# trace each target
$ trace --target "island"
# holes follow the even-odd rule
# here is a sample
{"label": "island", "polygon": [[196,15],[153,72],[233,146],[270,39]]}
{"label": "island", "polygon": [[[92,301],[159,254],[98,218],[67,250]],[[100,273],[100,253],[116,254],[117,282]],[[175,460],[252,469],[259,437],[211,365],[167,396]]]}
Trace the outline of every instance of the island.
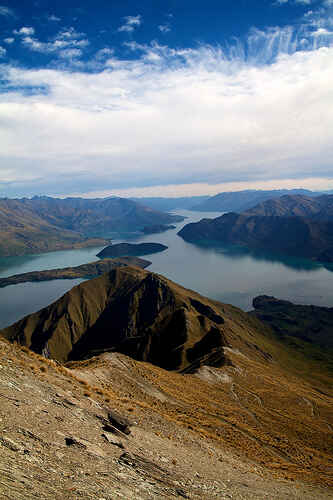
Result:
{"label": "island", "polygon": [[153,224],[155,225],[145,226],[142,231],[142,232],[146,234],[154,234],[164,232],[171,229],[175,229],[177,227],[173,225]]}
{"label": "island", "polygon": [[97,277],[118,267],[131,266],[135,266],[143,269],[149,266],[152,262],[134,257],[123,257],[125,258],[111,259],[106,259],[85,264],[74,267],[70,267],[39,271],[30,272],[14,275],[0,279],[0,288],[26,282],[33,282],[46,281],[58,279],[67,279],[88,278]]}
{"label": "island", "polygon": [[96,255],[102,259],[104,258],[108,258],[130,256],[141,256],[161,252],[167,249],[168,247],[164,245],[157,243],[141,243],[137,244],[123,243],[118,243],[120,244],[110,245],[106,247]]}

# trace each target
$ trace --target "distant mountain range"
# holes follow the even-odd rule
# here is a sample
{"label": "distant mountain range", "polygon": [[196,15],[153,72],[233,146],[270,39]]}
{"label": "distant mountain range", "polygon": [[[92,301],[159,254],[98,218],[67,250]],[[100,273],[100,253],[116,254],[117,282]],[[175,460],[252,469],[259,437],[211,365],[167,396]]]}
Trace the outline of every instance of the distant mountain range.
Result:
{"label": "distant mountain range", "polygon": [[299,216],[319,220],[333,220],[333,195],[325,195],[312,197],[301,195],[286,195],[278,198],[267,200],[246,211],[247,215],[270,216],[279,216],[284,217]]}
{"label": "distant mountain range", "polygon": [[63,199],[51,198],[42,196],[29,199],[0,199],[0,256],[30,254],[70,248],[77,246],[99,246],[107,244],[105,238],[109,238],[113,232],[137,231],[148,225],[159,224],[167,224],[182,220],[184,218],[157,211],[127,199],[118,198],[96,199],[69,198]]}
{"label": "distant mountain range", "polygon": [[222,192],[196,205],[192,206],[192,210],[203,211],[208,211],[235,212],[239,213],[245,211],[266,200],[280,197],[284,195],[292,195],[297,194],[309,196],[318,196],[318,193],[302,189],[298,189],[286,190],[282,189],[283,190],[249,190],[234,192]]}
{"label": "distant mountain range", "polygon": [[210,196],[206,195],[204,196],[200,196],[178,197],[174,198],[162,197],[152,197],[134,198],[130,198],[134,201],[156,210],[166,211],[178,209],[186,209],[191,210],[194,205],[204,202],[210,198]]}

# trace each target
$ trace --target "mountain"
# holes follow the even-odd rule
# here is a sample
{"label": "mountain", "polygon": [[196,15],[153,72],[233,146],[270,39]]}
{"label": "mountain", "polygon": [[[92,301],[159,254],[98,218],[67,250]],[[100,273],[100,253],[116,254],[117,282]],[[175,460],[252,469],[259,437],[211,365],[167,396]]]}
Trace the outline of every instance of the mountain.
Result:
{"label": "mountain", "polygon": [[0,278],[0,288],[20,283],[46,281],[57,279],[65,279],[88,278],[96,277],[112,270],[117,267],[122,267],[128,265],[144,268],[148,267],[152,263],[149,261],[134,257],[121,257],[123,258],[109,259],[105,259],[73,267],[60,268],[41,271],[35,271],[9,276],[4,278]]}
{"label": "mountain", "polygon": [[142,256],[151,254],[161,252],[167,249],[168,247],[159,243],[147,243],[132,244],[128,243],[121,243],[113,245],[109,245],[98,253],[97,256],[101,258],[107,258],[131,256]]}
{"label": "mountain", "polygon": [[121,267],[74,288],[53,304],[46,308],[21,320],[14,325],[3,330],[2,334],[8,339],[15,340],[39,353],[47,353],[52,358],[62,362],[72,359],[81,359],[105,351],[116,351],[125,353],[168,369],[191,370],[202,362],[218,366],[225,362],[222,347],[227,345],[224,332],[224,318],[217,308],[208,304],[207,300],[174,284],[161,276],[132,267]]}
{"label": "mountain", "polygon": [[269,199],[278,198],[284,195],[288,195],[299,194],[307,196],[317,196],[318,193],[302,189],[284,190],[249,190],[234,192],[223,192],[218,194],[199,204],[192,206],[192,210],[202,211],[243,212],[264,201]]}
{"label": "mountain", "polygon": [[203,202],[209,199],[211,197],[207,195],[208,196],[194,196],[173,198],[159,197],[151,197],[133,198],[130,199],[134,201],[154,209],[156,210],[167,211],[179,209],[187,209],[191,210],[193,205]]}
{"label": "mountain", "polygon": [[31,206],[27,204],[22,200],[14,200],[2,199],[0,202],[0,256],[18,255],[29,254],[44,252],[89,246],[99,246],[107,244],[105,239],[88,238],[77,232],[67,229],[60,228],[51,224],[44,219],[43,215],[38,215]]}
{"label": "mountain", "polygon": [[[330,487],[333,483],[333,448],[331,424],[333,418],[332,375],[328,358],[308,354],[308,337],[287,339],[267,323],[234,307],[214,301],[182,287],[161,276],[136,268],[122,267],[77,286],[52,305],[1,331],[12,343],[0,338],[1,369],[0,374],[0,418],[4,431],[0,437],[1,492],[9,498],[21,499],[102,498],[183,498],[212,500],[226,497],[250,499],[269,498],[273,500],[324,500],[332,498]],[[316,320],[326,322],[328,314],[317,312]],[[121,431],[117,422],[126,423],[126,433]],[[317,342],[313,331],[311,347]]]}
{"label": "mountain", "polygon": [[[104,238],[108,238],[112,232],[141,230],[144,226],[155,224],[166,224],[176,221],[183,220],[183,218],[156,211],[129,200],[119,198],[99,199],[89,199],[73,198],[61,199],[46,197],[35,197],[31,199],[0,199],[0,256],[29,254],[71,248],[78,246],[100,246],[107,243]],[[103,240],[96,240],[96,238],[103,238]]]}
{"label": "mountain", "polygon": [[263,250],[293,256],[298,256],[324,262],[333,262],[333,222],[308,219],[301,217],[255,216],[243,214],[229,213],[214,219],[203,219],[197,223],[187,224],[178,234],[187,241],[200,244],[218,243],[242,246],[256,250]]}
{"label": "mountain", "polygon": [[313,197],[301,195],[286,195],[279,198],[267,200],[246,211],[247,215],[272,216],[281,216],[285,217],[300,216],[317,220],[333,220],[333,195],[324,195]]}

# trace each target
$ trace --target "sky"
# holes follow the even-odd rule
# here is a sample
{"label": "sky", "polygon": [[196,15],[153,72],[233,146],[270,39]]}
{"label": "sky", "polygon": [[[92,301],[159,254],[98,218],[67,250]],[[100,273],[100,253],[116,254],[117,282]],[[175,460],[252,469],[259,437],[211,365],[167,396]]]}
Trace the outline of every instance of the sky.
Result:
{"label": "sky", "polygon": [[0,197],[17,197],[38,195],[99,197],[110,196],[188,196],[246,189],[304,188],[320,190],[333,189],[333,0],[140,0],[98,0],[81,2],[36,0],[0,0]]}

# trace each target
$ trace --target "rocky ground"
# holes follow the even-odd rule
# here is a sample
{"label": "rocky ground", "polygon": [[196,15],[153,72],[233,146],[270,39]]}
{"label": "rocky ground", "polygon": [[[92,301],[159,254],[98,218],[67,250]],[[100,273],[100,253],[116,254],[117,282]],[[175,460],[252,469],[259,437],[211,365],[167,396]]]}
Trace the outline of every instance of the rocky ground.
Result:
{"label": "rocky ground", "polygon": [[[237,451],[227,448],[179,421],[157,410],[159,405],[172,404],[172,398],[152,382],[160,369],[155,368],[148,377],[143,370],[144,365],[119,354],[105,355],[98,361],[77,363],[68,368],[34,354],[27,349],[0,340],[0,498],[13,500],[46,499],[58,500],[77,499],[96,499],[100,500],[184,498],[197,499],[280,499],[325,500],[333,497],[332,491],[325,487],[277,477],[262,464],[245,458]],[[109,424],[108,412],[115,410],[130,421],[130,434],[117,430]],[[113,379],[113,383],[106,391],[106,377]],[[150,399],[139,398],[139,391],[145,392]]]}

